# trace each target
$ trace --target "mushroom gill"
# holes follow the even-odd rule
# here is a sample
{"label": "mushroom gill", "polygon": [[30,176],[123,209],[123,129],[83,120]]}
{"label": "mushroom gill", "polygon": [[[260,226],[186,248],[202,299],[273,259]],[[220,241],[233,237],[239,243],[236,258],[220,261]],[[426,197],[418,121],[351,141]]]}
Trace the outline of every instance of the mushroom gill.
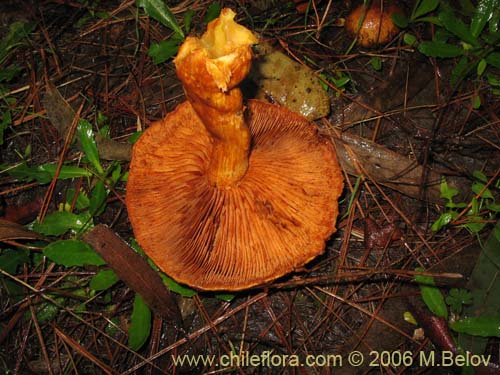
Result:
{"label": "mushroom gill", "polygon": [[[240,290],[266,283],[299,268],[324,251],[325,242],[334,231],[338,208],[337,201],[343,187],[343,180],[332,143],[318,134],[316,128],[304,118],[283,108],[252,99],[243,106],[242,96],[237,86],[248,72],[251,59],[250,45],[257,42],[251,33],[233,21],[234,13],[225,8],[218,19],[213,21],[201,39],[187,38],[176,59],[177,72],[184,86],[188,100],[146,130],[134,146],[127,188],[127,208],[137,241],[159,268],[177,281],[202,290]],[[232,40],[224,35],[206,35],[214,31],[231,34]],[[220,72],[230,76],[221,77]]]}

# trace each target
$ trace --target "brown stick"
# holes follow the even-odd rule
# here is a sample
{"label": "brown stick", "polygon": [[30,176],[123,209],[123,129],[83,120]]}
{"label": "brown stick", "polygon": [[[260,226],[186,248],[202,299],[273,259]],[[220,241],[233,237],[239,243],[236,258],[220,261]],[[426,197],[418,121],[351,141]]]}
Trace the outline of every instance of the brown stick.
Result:
{"label": "brown stick", "polygon": [[83,240],[90,244],[117,274],[122,281],[129,287],[140,295],[152,310],[164,318],[173,321],[178,324],[182,323],[181,314],[173,296],[170,292],[164,285],[159,275],[149,265],[145,259],[130,247],[119,237],[111,230],[107,226],[100,224],[83,236]]}

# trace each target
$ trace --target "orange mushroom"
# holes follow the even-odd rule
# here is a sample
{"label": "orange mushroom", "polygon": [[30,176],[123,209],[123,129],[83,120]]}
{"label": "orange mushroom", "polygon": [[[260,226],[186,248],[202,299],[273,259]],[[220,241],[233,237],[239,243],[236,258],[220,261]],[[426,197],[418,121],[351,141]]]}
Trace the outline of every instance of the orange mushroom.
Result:
{"label": "orange mushroom", "polygon": [[399,28],[395,25],[391,18],[393,14],[402,13],[402,11],[396,4],[384,5],[382,1],[377,0],[368,5],[363,4],[354,9],[345,20],[345,27],[350,34],[356,36],[357,43],[365,47],[372,47],[378,45],[387,43],[399,32]]}
{"label": "orange mushroom", "polygon": [[180,105],[170,114],[147,129],[134,146],[128,181],[126,200],[129,215],[137,241],[161,270],[179,282],[203,290],[239,290],[263,284],[299,268],[324,251],[325,241],[334,232],[338,208],[337,200],[343,188],[343,180],[332,143],[319,135],[315,127],[302,117],[283,108],[252,99],[244,106],[241,91],[237,86],[249,71],[252,57],[251,45],[258,41],[253,34],[233,20],[235,13],[229,9],[223,9],[219,18],[209,23],[206,33],[200,38],[188,37],[180,49],[175,61],[178,76],[182,82],[188,100]]}

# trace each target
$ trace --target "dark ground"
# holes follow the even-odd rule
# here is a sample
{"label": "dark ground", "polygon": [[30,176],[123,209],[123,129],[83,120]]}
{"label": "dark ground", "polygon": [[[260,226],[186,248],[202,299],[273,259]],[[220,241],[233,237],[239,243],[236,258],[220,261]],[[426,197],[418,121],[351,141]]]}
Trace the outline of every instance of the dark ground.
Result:
{"label": "dark ground", "polygon": [[[334,373],[434,373],[436,368],[418,365],[418,352],[442,351],[441,338],[447,333],[433,326],[410,272],[418,266],[440,273],[460,273],[464,279],[437,278],[445,293],[452,287],[466,287],[482,246],[498,217],[482,206],[485,228],[476,235],[460,225],[450,225],[434,234],[430,227],[443,211],[445,201],[439,198],[439,180],[442,175],[460,190],[456,201],[470,202],[474,170],[484,171],[494,195],[500,165],[499,98],[482,79],[468,78],[455,90],[449,84],[449,75],[455,59],[429,59],[403,44],[401,33],[390,44],[371,50],[355,47],[347,53],[351,40],[337,21],[347,14],[351,1],[318,3],[318,18],[299,13],[291,3],[223,1],[223,5],[237,10],[239,22],[261,34],[262,38],[318,73],[351,78],[343,89],[330,88],[331,112],[314,123],[335,142],[347,182],[340,204],[338,231],[328,242],[326,252],[301,271],[262,288],[238,294],[228,303],[206,292],[190,298],[174,295],[184,322],[177,325],[156,313],[149,339],[139,351],[130,350],[126,345],[134,292],[121,281],[105,292],[90,295],[88,283],[96,267],[61,267],[38,256],[47,242],[74,235],[53,236],[43,241],[1,232],[0,257],[15,249],[29,252],[29,259],[14,270],[16,288],[0,279],[0,368],[7,373],[143,374],[158,373],[323,374]],[[171,61],[155,65],[148,55],[149,45],[172,35],[167,28],[138,11],[133,1],[40,1],[1,1],[0,6],[0,35],[7,35],[11,23],[18,21],[34,22],[33,31],[2,61],[2,70],[14,64],[22,70],[11,80],[2,82],[2,116],[9,112],[12,118],[5,130],[1,154],[1,195],[4,219],[26,225],[42,213],[56,212],[72,188],[90,194],[96,181],[82,177],[49,183],[21,180],[5,171],[24,160],[32,167],[61,159],[72,166],[86,164],[77,145],[65,144],[63,122],[68,120],[60,101],[47,99],[47,91],[57,90],[82,117],[92,123],[96,132],[107,126],[110,138],[126,144],[131,135],[173,110],[184,98]],[[224,369],[213,365],[173,366],[172,357],[184,354],[221,356],[235,351],[259,355],[267,350],[278,356],[340,354],[344,360],[342,367],[237,366]],[[94,224],[104,223],[127,242],[133,235],[124,204],[126,183],[118,179],[109,193],[105,210],[94,218]],[[393,366],[347,366],[346,357],[355,349],[374,359],[372,352],[398,351],[416,353],[411,365],[392,362]],[[192,33],[201,33],[205,27],[204,18],[211,1],[167,2],[180,23],[187,9],[195,10]],[[414,338],[415,326],[402,319],[405,311],[412,311],[421,325],[428,327],[425,338]],[[127,171],[128,161],[113,154],[101,163]],[[490,340],[487,350],[498,364],[498,340]],[[412,31],[423,37],[429,35],[428,25],[418,24]],[[374,70],[369,61],[375,56],[382,60],[382,70]],[[52,315],[45,295],[59,304]],[[474,109],[471,98],[479,94],[482,105]],[[319,20],[326,14],[322,33],[317,33]],[[107,12],[108,18],[99,18],[100,12]]]}

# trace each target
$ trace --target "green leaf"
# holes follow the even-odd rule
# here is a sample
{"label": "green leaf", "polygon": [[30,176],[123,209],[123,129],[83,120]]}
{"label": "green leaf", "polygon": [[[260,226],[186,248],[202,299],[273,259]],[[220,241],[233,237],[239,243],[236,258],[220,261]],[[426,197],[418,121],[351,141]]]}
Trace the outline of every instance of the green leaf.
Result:
{"label": "green leaf", "polygon": [[170,10],[165,4],[164,0],[137,0],[136,5],[143,8],[147,15],[158,21],[164,25],[172,30],[183,38],[184,38],[184,34],[177,21],[175,17]]}
{"label": "green leaf", "polygon": [[395,25],[400,28],[403,29],[407,27],[408,27],[409,22],[408,18],[404,15],[400,13],[394,13],[391,17],[392,20]]}
{"label": "green leaf", "polygon": [[473,336],[490,337],[500,337],[500,314],[495,316],[487,316],[469,317],[461,320],[450,322],[449,326],[453,330],[460,333],[465,333]]}
{"label": "green leaf", "polygon": [[451,36],[451,33],[446,30],[447,29],[442,28],[438,28],[435,32],[433,37],[433,41],[436,42],[441,42],[446,43]]}
{"label": "green leaf", "polygon": [[456,313],[461,313],[463,305],[470,305],[473,300],[472,293],[466,289],[462,289],[452,288],[447,296],[445,301],[450,307],[452,311]]}
{"label": "green leaf", "polygon": [[128,142],[131,144],[135,144],[142,134],[143,132],[141,131],[137,131],[139,132],[131,133],[133,134],[129,137]]}
{"label": "green leaf", "polygon": [[32,151],[32,146],[30,142],[26,147],[23,154],[23,158],[26,159],[30,156]]}
{"label": "green leaf", "polygon": [[151,259],[146,256],[143,250],[135,239],[132,238],[130,241],[130,245],[134,250],[147,259],[148,263],[160,276],[164,284],[168,287],[170,291],[177,293],[184,297],[192,297],[198,293],[196,291],[188,287],[182,285],[178,283],[174,280],[160,271],[156,265]]}
{"label": "green leaf", "polygon": [[483,198],[490,199],[494,200],[495,199],[490,189],[486,188],[483,192],[482,190],[485,186],[485,184],[480,182],[474,181],[471,187],[471,189],[476,195],[480,193],[482,191],[482,193],[481,197]]}
{"label": "green leaf", "polygon": [[418,19],[418,22],[424,22],[431,23],[438,26],[442,26],[441,23],[441,22],[437,16],[428,16],[426,17],[422,17]]}
{"label": "green leaf", "polygon": [[485,223],[484,219],[479,216],[471,216],[468,218],[470,221],[460,226],[467,229],[473,233],[479,233],[486,225],[486,221]]}
{"label": "green leaf", "polygon": [[18,302],[23,298],[25,298],[25,292],[24,287],[21,286],[21,285],[14,281],[10,279],[6,279],[1,282],[1,283],[4,288],[4,290],[8,293],[10,298],[12,298],[13,302],[17,303]]}
{"label": "green leaf", "polygon": [[[17,273],[17,268],[21,265],[29,261],[29,254],[28,250],[19,249],[17,250],[12,250],[8,249],[3,251],[0,257],[0,269],[1,269],[8,273],[13,274]],[[0,278],[2,278],[2,275],[0,275]]]}
{"label": "green leaf", "polygon": [[473,177],[477,180],[486,183],[488,182],[488,178],[487,177],[483,172],[479,170],[475,170],[474,172],[473,170]]}
{"label": "green leaf", "polygon": [[136,351],[140,349],[144,344],[148,338],[150,334],[151,326],[151,312],[149,308],[142,299],[139,294],[136,294],[134,300],[133,304],[133,308],[131,318],[131,323],[128,330],[128,345],[131,349]]}
{"label": "green leaf", "polygon": [[487,63],[485,59],[481,59],[478,64],[477,67],[477,76],[480,77],[484,72],[487,66]]}
{"label": "green leaf", "polygon": [[[434,280],[432,276],[422,275],[415,275],[415,281],[419,283],[421,294],[424,302],[431,312],[435,315],[439,317],[448,318],[448,313],[447,306],[444,298],[441,292],[435,285]],[[423,268],[417,268],[416,271],[420,272],[424,272]]]}
{"label": "green leaf", "polygon": [[437,220],[432,224],[431,229],[434,232],[436,232],[450,223],[453,219],[453,218],[457,216],[457,213],[453,211],[449,211],[451,212],[446,212],[441,214]]}
{"label": "green leaf", "polygon": [[86,119],[81,119],[77,127],[77,132],[82,149],[85,154],[90,162],[94,165],[98,174],[103,175],[104,171],[101,165],[92,125]]}
{"label": "green leaf", "polygon": [[65,233],[69,230],[79,231],[83,229],[88,229],[93,226],[92,217],[86,212],[79,214],[72,213],[64,211],[57,211],[46,215],[42,223],[35,222],[32,226],[33,231],[47,235],[57,236]]}
{"label": "green leaf", "polygon": [[[500,41],[500,31],[495,30],[493,33],[492,31],[480,33],[480,37],[483,41],[492,46],[497,46]],[[499,14],[499,18],[500,16],[500,8],[498,12]]]}
{"label": "green leaf", "polygon": [[194,290],[178,283],[174,280],[168,276],[162,273],[161,273],[158,268],[157,270],[164,283],[168,288],[169,290],[182,296],[188,298],[192,297],[198,293]]}
{"label": "green leaf", "polygon": [[380,57],[373,57],[370,59],[370,63],[373,69],[377,71],[380,71],[382,68],[382,61]]}
{"label": "green leaf", "polygon": [[67,267],[74,266],[80,266],[89,265],[100,266],[105,264],[105,262],[93,249],[90,245],[80,240],[69,239],[71,240],[60,240],[51,243],[44,248],[43,253],[49,259],[56,263]]}
{"label": "green leaf", "polygon": [[110,129],[109,125],[104,125],[108,122],[109,118],[100,111],[97,111],[96,120],[97,125],[100,127],[99,130],[99,134],[100,134],[106,138],[109,138],[109,133]]}
{"label": "green leaf", "polygon": [[204,23],[208,23],[218,17],[221,11],[221,6],[220,2],[213,2],[207,9],[207,11],[204,18]]}
{"label": "green leaf", "polygon": [[472,105],[473,109],[479,109],[481,105],[481,99],[478,95],[474,95],[472,98]]}
{"label": "green leaf", "polygon": [[[488,260],[494,264],[498,268],[500,268],[500,251],[497,250],[500,249],[500,238],[496,235],[500,230],[500,219],[496,224],[495,229],[489,237],[487,241],[482,250],[484,254],[488,257]],[[498,298],[499,305],[500,307],[500,298]]]}
{"label": "green leaf", "polygon": [[[82,191],[79,191],[78,195],[76,198],[75,204],[75,208],[78,210],[83,210],[89,207],[90,201],[86,194]],[[69,205],[73,204],[73,202],[75,199],[76,190],[73,188],[69,188],[66,193],[66,203]]]}
{"label": "green leaf", "polygon": [[[51,321],[56,318],[59,312],[59,307],[51,302],[49,301],[43,301],[39,303],[36,313],[38,324],[43,324]],[[56,301],[63,305],[64,300],[63,298],[57,298]]]}
{"label": "green leaf", "polygon": [[497,6],[495,11],[494,12],[492,17],[489,22],[489,32],[491,33],[495,33],[499,30],[500,16],[500,11]]}
{"label": "green leaf", "polygon": [[417,42],[417,41],[416,37],[412,34],[408,33],[405,33],[403,37],[404,42],[408,45],[410,46],[414,46]]}
{"label": "green leaf", "polygon": [[461,40],[469,44],[474,46],[478,46],[478,42],[476,38],[471,33],[468,27],[460,19],[456,17],[452,11],[447,10],[440,13],[439,18],[443,26],[450,32],[456,36]]}
{"label": "green leaf", "polygon": [[475,13],[471,21],[470,29],[472,36],[476,38],[480,35],[484,28],[487,22],[491,19],[496,8],[498,8],[499,4],[498,0],[480,0],[477,5]]}
{"label": "green leaf", "polygon": [[[498,271],[500,267],[500,228],[500,221],[498,221],[483,246],[466,287],[473,293],[473,303],[469,306],[465,307],[463,314],[470,317],[475,316],[496,316],[500,315],[500,293],[497,292],[500,290],[500,279]],[[480,354],[484,352],[488,342],[487,338],[460,333],[458,337],[458,345],[465,350]]]}
{"label": "green leaf", "polygon": [[184,24],[184,28],[187,34],[191,30],[191,26],[192,20],[195,14],[195,12],[193,9],[189,9],[185,11],[183,17]]}
{"label": "green leaf", "polygon": [[492,52],[488,56],[487,55],[485,59],[487,63],[499,69],[500,69],[500,52]]}
{"label": "green leaf", "polygon": [[445,58],[456,57],[461,55],[464,53],[464,49],[460,47],[446,43],[433,41],[425,41],[419,44],[418,49],[421,53],[427,56]]}
{"label": "green leaf", "polygon": [[[62,165],[58,176],[58,180],[70,179],[75,178],[84,177],[88,177],[92,176],[91,172],[83,168],[78,167],[69,165]],[[51,180],[55,174],[58,166],[54,163],[49,164],[44,164],[37,167],[36,166],[36,170],[43,173],[46,172],[50,177]]]}
{"label": "green leaf", "polygon": [[148,51],[148,56],[153,57],[153,64],[159,64],[164,62],[176,54],[179,48],[179,41],[171,39],[172,40],[165,40],[158,43],[152,43]]}
{"label": "green leaf", "polygon": [[99,11],[95,13],[95,16],[98,18],[103,19],[107,19],[111,17],[110,13],[103,11]]}
{"label": "green leaf", "polygon": [[118,277],[114,271],[110,269],[105,269],[99,271],[91,280],[89,285],[92,290],[99,291],[107,290],[119,281]]}
{"label": "green leaf", "polygon": [[[33,167],[27,166],[25,162],[11,169],[7,170],[8,174],[20,180],[24,180],[27,182],[35,180],[41,184],[44,184],[50,182],[54,176],[58,165],[51,163]],[[85,169],[73,166],[69,166],[63,165],[58,176],[58,180],[68,179],[82,177],[91,177],[91,172]]]}
{"label": "green leaf", "polygon": [[36,25],[35,23],[27,23],[24,21],[17,21],[10,24],[9,31],[5,37],[0,41],[0,64],[2,64],[8,56],[12,50],[23,44],[23,40],[27,38]]}
{"label": "green leaf", "polygon": [[215,294],[215,297],[220,300],[227,302],[231,302],[235,297],[235,294],[227,293],[217,293],[219,294]]}
{"label": "green leaf", "polygon": [[122,171],[121,166],[122,165],[118,164],[112,169],[111,175],[111,179],[115,184],[119,181]]}
{"label": "green leaf", "polygon": [[468,216],[477,215],[479,212],[479,206],[478,201],[474,196],[471,200],[471,207],[467,214]]}
{"label": "green leaf", "polygon": [[341,88],[347,84],[350,80],[350,77],[346,76],[341,76],[340,78],[336,79],[332,77],[332,81],[337,88]]}
{"label": "green leaf", "polygon": [[89,211],[91,216],[98,216],[105,210],[107,194],[104,183],[101,179],[96,184],[92,190],[90,199],[89,204]]}
{"label": "green leaf", "polygon": [[435,10],[439,4],[439,0],[423,0],[416,3],[417,7],[413,10],[411,19],[414,20],[422,16]]}
{"label": "green leaf", "polygon": [[52,177],[47,173],[38,171],[36,167],[28,167],[25,162],[24,162],[13,168],[9,168],[6,166],[2,166],[2,169],[6,169],[6,172],[11,176],[19,180],[23,180],[27,182],[31,181],[36,180],[40,183],[46,183],[51,181]]}
{"label": "green leaf", "polygon": [[448,186],[447,182],[446,182],[445,178],[442,178],[440,185],[440,197],[449,201],[452,202],[454,197],[459,194],[459,191],[456,189]]}
{"label": "green leaf", "polygon": [[491,211],[498,213],[500,212],[500,204],[493,203],[489,203],[485,205],[485,208]]}
{"label": "green leaf", "polygon": [[451,75],[451,84],[455,84],[465,77],[465,76],[468,72],[469,64],[468,58],[466,56],[462,56],[459,60],[457,64],[453,69]]}
{"label": "green leaf", "polygon": [[0,82],[9,82],[13,80],[13,79],[24,69],[16,65],[11,65],[9,66],[4,68],[0,70]]}

